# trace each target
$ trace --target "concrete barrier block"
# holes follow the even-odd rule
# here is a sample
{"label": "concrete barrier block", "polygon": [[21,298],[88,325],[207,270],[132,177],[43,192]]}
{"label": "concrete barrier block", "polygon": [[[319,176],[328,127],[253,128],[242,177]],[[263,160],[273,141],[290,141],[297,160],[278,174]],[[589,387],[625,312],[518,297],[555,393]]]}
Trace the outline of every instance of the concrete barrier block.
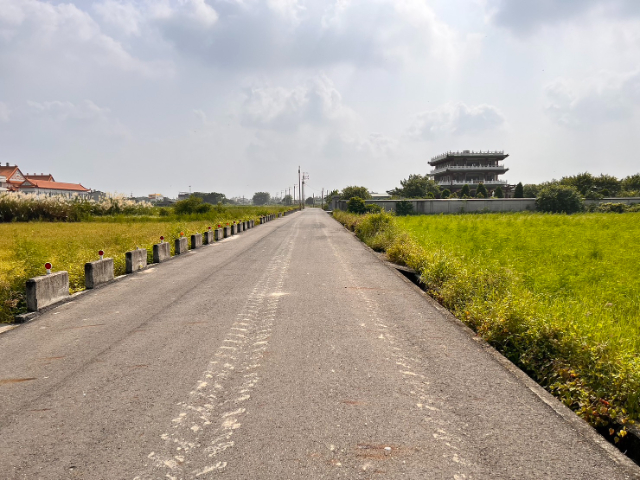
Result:
{"label": "concrete barrier block", "polygon": [[231,230],[231,235],[236,235],[237,233],[237,228],[236,224],[233,224],[230,226]]}
{"label": "concrete barrier block", "polygon": [[29,279],[26,283],[26,298],[28,311],[33,312],[38,311],[45,307],[62,300],[69,296],[69,279],[68,272],[64,271],[60,271],[47,275]]}
{"label": "concrete barrier block", "polygon": [[203,244],[203,235],[198,233],[199,234],[195,234],[191,235],[191,249],[195,249],[201,247]]}
{"label": "concrete barrier block", "polygon": [[153,263],[160,263],[165,261],[171,258],[170,251],[170,245],[167,241],[162,243],[153,245]]}
{"label": "concrete barrier block", "polygon": [[223,228],[219,228],[214,230],[214,237],[216,241],[219,241],[226,237],[224,237],[224,230]]}
{"label": "concrete barrier block", "polygon": [[214,241],[214,234],[213,230],[209,230],[204,232],[203,237],[203,244],[206,245],[212,244]]}
{"label": "concrete barrier block", "polygon": [[175,240],[175,255],[185,254],[188,250],[188,242],[186,237],[180,237]]}
{"label": "concrete barrier block", "polygon": [[228,238],[232,235],[231,230],[231,226],[225,226],[224,229],[224,238]]}
{"label": "concrete barrier block", "polygon": [[129,274],[142,269],[146,268],[147,264],[147,249],[136,249],[136,250],[125,252],[126,269],[126,273]]}
{"label": "concrete barrier block", "polygon": [[238,225],[238,233],[244,232],[245,228],[244,230],[244,222],[239,222]]}
{"label": "concrete barrier block", "polygon": [[108,282],[114,280],[114,262],[112,258],[106,258],[104,259],[86,263],[84,268],[85,276],[85,289],[93,289],[100,285]]}

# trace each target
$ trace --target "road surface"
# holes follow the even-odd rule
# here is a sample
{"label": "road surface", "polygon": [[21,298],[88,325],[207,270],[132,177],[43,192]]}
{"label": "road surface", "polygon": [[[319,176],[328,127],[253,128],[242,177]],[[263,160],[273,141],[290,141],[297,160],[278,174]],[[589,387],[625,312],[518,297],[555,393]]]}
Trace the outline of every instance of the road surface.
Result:
{"label": "road surface", "polygon": [[637,479],[637,467],[590,431],[575,416],[537,390],[458,323],[321,210],[300,212],[122,279],[47,312],[31,322],[0,335],[0,477],[4,479],[340,479]]}

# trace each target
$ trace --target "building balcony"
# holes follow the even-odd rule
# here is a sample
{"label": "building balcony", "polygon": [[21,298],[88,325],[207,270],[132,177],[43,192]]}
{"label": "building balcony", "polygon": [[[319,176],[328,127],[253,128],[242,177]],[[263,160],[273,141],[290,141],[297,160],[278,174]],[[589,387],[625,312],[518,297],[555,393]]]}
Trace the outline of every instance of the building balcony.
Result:
{"label": "building balcony", "polygon": [[446,166],[441,166],[434,169],[429,174],[433,175],[441,173],[445,173],[448,171],[462,172],[467,171],[486,171],[495,172],[499,174],[504,173],[510,169],[501,165],[480,165],[476,166],[464,165],[444,165]]}
{"label": "building balcony", "polygon": [[474,181],[470,180],[466,181],[435,181],[440,186],[452,186],[456,187],[459,186],[461,187],[466,184],[471,187],[479,185],[479,183],[483,183],[486,186],[504,186],[508,184],[507,180],[503,180],[494,180]]}

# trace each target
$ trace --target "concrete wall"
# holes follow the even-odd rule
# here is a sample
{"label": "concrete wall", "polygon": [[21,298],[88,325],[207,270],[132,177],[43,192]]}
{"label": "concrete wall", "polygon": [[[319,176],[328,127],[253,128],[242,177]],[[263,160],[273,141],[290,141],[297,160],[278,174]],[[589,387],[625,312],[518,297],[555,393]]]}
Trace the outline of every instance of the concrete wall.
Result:
{"label": "concrete wall", "polygon": [[175,240],[175,255],[185,254],[188,250],[188,242],[186,237],[180,237]]}
{"label": "concrete wall", "polygon": [[170,245],[167,241],[162,243],[153,245],[153,263],[161,263],[171,258],[170,251]]}
{"label": "concrete wall", "polygon": [[106,259],[85,263],[85,289],[93,289],[100,285],[108,282],[114,279],[114,262],[112,258],[104,258]]}
{"label": "concrete wall", "polygon": [[[536,198],[509,198],[499,199],[407,199],[413,206],[413,214],[444,214],[486,212],[504,212],[535,211]],[[633,204],[640,203],[640,198],[636,197],[626,198],[607,198],[599,200],[585,200],[586,205],[597,203],[618,203]],[[397,203],[403,200],[366,200],[366,204],[377,204],[387,211],[395,212]],[[331,203],[331,209],[347,210],[347,201],[334,197]]]}
{"label": "concrete wall", "polygon": [[48,275],[37,277],[27,280],[26,285],[26,298],[28,311],[33,312],[40,310],[45,307],[69,297],[69,279],[68,272],[64,271],[60,271]]}
{"label": "concrete wall", "polygon": [[199,234],[195,234],[191,235],[191,249],[195,249],[201,247],[203,244],[203,235],[198,233]]}
{"label": "concrete wall", "polygon": [[127,252],[125,253],[126,271],[127,274],[146,268],[147,264],[147,249],[137,249],[136,250]]}

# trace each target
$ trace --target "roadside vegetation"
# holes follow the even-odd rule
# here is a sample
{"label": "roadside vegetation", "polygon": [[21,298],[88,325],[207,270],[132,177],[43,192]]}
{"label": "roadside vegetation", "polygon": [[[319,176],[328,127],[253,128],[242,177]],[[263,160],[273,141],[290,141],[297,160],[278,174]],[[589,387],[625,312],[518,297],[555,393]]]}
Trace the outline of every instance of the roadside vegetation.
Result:
{"label": "roadside vegetation", "polygon": [[640,276],[640,213],[590,213],[567,215],[531,213],[398,217],[385,213],[361,215],[337,211],[333,216],[375,250],[386,252],[391,261],[409,266],[417,272],[428,293],[513,362],[583,418],[618,441],[627,434],[627,426],[640,418]]}
{"label": "roadside vegetation", "polygon": [[[174,241],[182,233],[186,236],[235,221],[255,219],[265,214],[283,212],[291,208],[283,206],[251,206],[211,205],[194,196],[179,202],[173,207],[154,207],[149,204],[138,204],[126,199],[111,199],[101,203],[63,200],[56,198],[37,201],[32,197],[13,194],[0,197],[0,219],[12,214],[11,221],[0,222],[0,323],[11,323],[15,315],[26,311],[25,284],[27,279],[44,274],[44,263],[51,262],[55,271],[65,270],[69,272],[71,293],[84,289],[84,263],[98,259],[98,251],[103,249],[106,257],[114,258],[115,275],[125,273],[125,252],[137,248],[146,248],[151,261],[152,245],[159,242],[162,235],[170,243],[173,255]],[[17,221],[25,217],[32,221]]]}

